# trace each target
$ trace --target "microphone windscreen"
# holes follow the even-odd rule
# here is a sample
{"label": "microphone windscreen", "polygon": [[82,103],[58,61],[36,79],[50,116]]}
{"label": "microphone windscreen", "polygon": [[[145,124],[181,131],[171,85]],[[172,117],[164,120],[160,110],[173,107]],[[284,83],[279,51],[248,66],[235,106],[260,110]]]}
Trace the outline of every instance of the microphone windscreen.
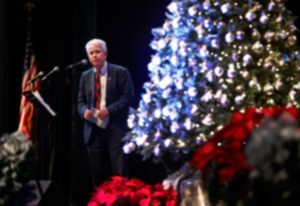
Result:
{"label": "microphone windscreen", "polygon": [[84,59],[80,62],[84,65],[86,65],[88,63],[86,59]]}

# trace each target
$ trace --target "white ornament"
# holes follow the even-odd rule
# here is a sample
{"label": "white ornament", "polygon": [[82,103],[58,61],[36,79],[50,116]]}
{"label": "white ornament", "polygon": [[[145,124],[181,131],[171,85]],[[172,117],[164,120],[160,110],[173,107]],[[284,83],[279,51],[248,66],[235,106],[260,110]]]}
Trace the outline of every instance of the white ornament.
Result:
{"label": "white ornament", "polygon": [[236,96],[234,102],[235,100],[236,105],[241,105],[243,103],[244,99],[244,95],[238,95],[240,96]]}
{"label": "white ornament", "polygon": [[223,75],[224,71],[224,69],[222,67],[218,66],[216,68],[215,66],[214,72],[216,76],[221,77]]}
{"label": "white ornament", "polygon": [[191,97],[195,97],[198,93],[197,88],[195,87],[190,87],[188,90],[188,95]]}
{"label": "white ornament", "polygon": [[123,146],[123,150],[125,154],[129,154],[130,153],[136,149],[136,144],[132,142],[129,142],[129,143]]}

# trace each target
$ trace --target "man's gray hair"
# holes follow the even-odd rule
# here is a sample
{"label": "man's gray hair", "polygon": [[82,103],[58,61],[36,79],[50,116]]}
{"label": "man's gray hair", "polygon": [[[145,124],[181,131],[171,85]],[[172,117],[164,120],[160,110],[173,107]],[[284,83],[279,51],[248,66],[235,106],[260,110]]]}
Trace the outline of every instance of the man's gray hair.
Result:
{"label": "man's gray hair", "polygon": [[97,38],[93,39],[87,42],[85,48],[87,53],[91,45],[95,45],[100,46],[106,53],[107,51],[106,43],[105,41],[101,39],[95,39]]}

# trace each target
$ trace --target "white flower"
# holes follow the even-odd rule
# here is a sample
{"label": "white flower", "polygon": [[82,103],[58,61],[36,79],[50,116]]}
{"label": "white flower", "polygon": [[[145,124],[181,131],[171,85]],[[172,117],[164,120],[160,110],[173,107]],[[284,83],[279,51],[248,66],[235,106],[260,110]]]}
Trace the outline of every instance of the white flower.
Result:
{"label": "white flower", "polygon": [[156,85],[160,83],[160,78],[158,74],[155,74],[152,78],[153,83]]}
{"label": "white flower", "polygon": [[160,156],[160,149],[159,144],[157,144],[154,149],[153,152],[156,157]]}
{"label": "white flower", "polygon": [[183,85],[184,79],[182,78],[178,79],[175,81],[176,88],[180,90],[183,89]]}
{"label": "white flower", "polygon": [[170,113],[170,111],[168,107],[169,106],[165,106],[162,111],[162,114],[166,117],[168,117]]}
{"label": "white flower", "polygon": [[135,115],[134,114],[130,114],[127,120],[128,127],[132,129],[133,127],[134,129],[135,124],[134,119],[135,121]]}
{"label": "white flower", "polygon": [[207,114],[202,120],[201,122],[205,125],[208,126],[212,125],[212,119],[211,114]]}
{"label": "white flower", "polygon": [[170,131],[173,133],[177,133],[176,132],[179,128],[179,126],[177,122],[175,121],[173,121],[170,127]]}
{"label": "white flower", "polygon": [[176,52],[178,49],[178,43],[179,45],[178,40],[179,39],[173,38],[170,43],[171,50],[174,52]]}
{"label": "white flower", "polygon": [[197,13],[197,8],[194,4],[194,6],[190,7],[188,10],[189,15],[191,16],[195,16]]}
{"label": "white flower", "polygon": [[212,22],[211,21],[210,19],[205,19],[203,22],[204,27],[208,29],[210,27],[211,27]]}
{"label": "white flower", "polygon": [[179,7],[178,3],[174,2],[171,2],[167,7],[168,10],[172,13],[178,11],[178,5]]}
{"label": "white flower", "polygon": [[179,115],[178,116],[178,111],[176,109],[172,109],[169,114],[170,119],[173,120],[177,120],[177,119]]}
{"label": "white flower", "polygon": [[231,5],[228,3],[224,4],[221,6],[221,11],[224,15],[225,14],[231,9]]}
{"label": "white flower", "polygon": [[143,134],[142,136],[139,136],[135,138],[135,143],[136,141],[137,146],[143,146],[146,142],[147,136],[148,138],[147,134]]}
{"label": "white flower", "polygon": [[152,93],[148,92],[142,95],[142,97],[143,101],[147,104],[151,102],[151,94]]}
{"label": "white flower", "polygon": [[214,78],[214,74],[212,70],[209,71],[205,74],[207,75],[205,75],[208,82],[213,82]]}
{"label": "white flower", "polygon": [[130,153],[136,149],[136,145],[132,142],[128,142],[130,143],[124,145],[123,148],[123,150],[125,154],[129,154]]}
{"label": "white flower", "polygon": [[167,99],[168,98],[170,93],[171,93],[171,88],[166,88],[168,89],[164,89],[162,93],[162,97],[165,99]]}
{"label": "white flower", "polygon": [[152,58],[152,63],[155,65],[160,65],[161,63],[161,57],[157,55],[154,55]]}
{"label": "white flower", "polygon": [[212,100],[213,96],[213,95],[212,91],[208,91],[201,97],[201,101],[207,102],[211,100]]}
{"label": "white flower", "polygon": [[295,90],[292,90],[289,92],[289,96],[291,100],[295,100],[296,92]]}
{"label": "white flower", "polygon": [[172,82],[173,81],[170,75],[166,75],[163,79],[162,78],[159,84],[159,87],[162,89],[166,89]]}
{"label": "white flower", "polygon": [[170,145],[171,145],[172,141],[170,138],[166,138],[168,139],[164,140],[164,144],[167,149]]}
{"label": "white flower", "polygon": [[139,117],[138,121],[138,125],[141,127],[143,127],[145,122],[143,117]]}
{"label": "white flower", "polygon": [[172,23],[173,28],[175,28],[175,29],[180,27],[180,17],[176,17],[178,18],[173,19],[171,25]]}
{"label": "white flower", "polygon": [[13,155],[17,152],[17,148],[15,147],[16,146],[7,142],[6,141],[3,145],[3,148],[12,155]]}
{"label": "white flower", "polygon": [[164,49],[166,46],[166,40],[165,39],[161,39],[157,42],[158,48],[159,50]]}
{"label": "white flower", "polygon": [[241,105],[243,103],[245,96],[244,95],[240,95],[235,97],[235,102],[237,105]]}
{"label": "white flower", "polygon": [[190,118],[186,118],[185,122],[184,123],[185,128],[189,131],[191,130],[193,125],[191,119]]}
{"label": "white flower", "polygon": [[154,117],[158,119],[160,118],[162,113],[161,109],[156,109],[154,112]]}
{"label": "white flower", "polygon": [[170,61],[173,66],[178,66],[179,64],[179,60],[178,56],[174,54],[174,56],[173,54],[170,58]]}
{"label": "white flower", "polygon": [[219,89],[214,96],[214,98],[220,100],[222,95],[222,91],[223,90]]}
{"label": "white flower", "polygon": [[220,46],[220,44],[218,40],[216,39],[212,39],[211,42],[211,46],[214,48],[219,48]]}
{"label": "white flower", "polygon": [[223,107],[227,106],[228,102],[227,95],[226,94],[222,94],[220,102]]}
{"label": "white flower", "polygon": [[194,104],[192,104],[191,109],[191,111],[190,111],[192,115],[196,115],[198,112],[198,106]]}
{"label": "white flower", "polygon": [[199,52],[200,56],[204,58],[208,56],[209,52],[207,48],[207,46],[203,45],[205,46],[202,46],[199,50]]}

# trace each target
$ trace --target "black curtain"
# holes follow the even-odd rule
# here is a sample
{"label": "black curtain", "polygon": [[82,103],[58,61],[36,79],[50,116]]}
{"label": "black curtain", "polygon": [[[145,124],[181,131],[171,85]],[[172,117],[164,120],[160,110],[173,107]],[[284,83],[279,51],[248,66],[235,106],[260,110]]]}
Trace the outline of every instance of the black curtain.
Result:
{"label": "black curtain", "polygon": [[[3,68],[7,68],[6,64],[7,58],[7,47],[6,43],[7,35],[7,17],[6,2],[4,1],[0,1],[0,27],[2,32],[0,32],[0,76],[5,78],[2,79],[7,79],[7,70]],[[5,105],[6,107],[8,100],[7,96],[8,97],[7,93],[8,89],[6,86],[7,85],[5,81],[0,81],[0,96],[2,97],[0,103],[0,108],[5,108]],[[6,110],[7,109],[1,109],[0,112],[0,116],[2,120],[0,121],[0,125],[1,131],[2,133],[4,128],[8,128],[8,122],[3,119],[3,118],[8,116]]]}

